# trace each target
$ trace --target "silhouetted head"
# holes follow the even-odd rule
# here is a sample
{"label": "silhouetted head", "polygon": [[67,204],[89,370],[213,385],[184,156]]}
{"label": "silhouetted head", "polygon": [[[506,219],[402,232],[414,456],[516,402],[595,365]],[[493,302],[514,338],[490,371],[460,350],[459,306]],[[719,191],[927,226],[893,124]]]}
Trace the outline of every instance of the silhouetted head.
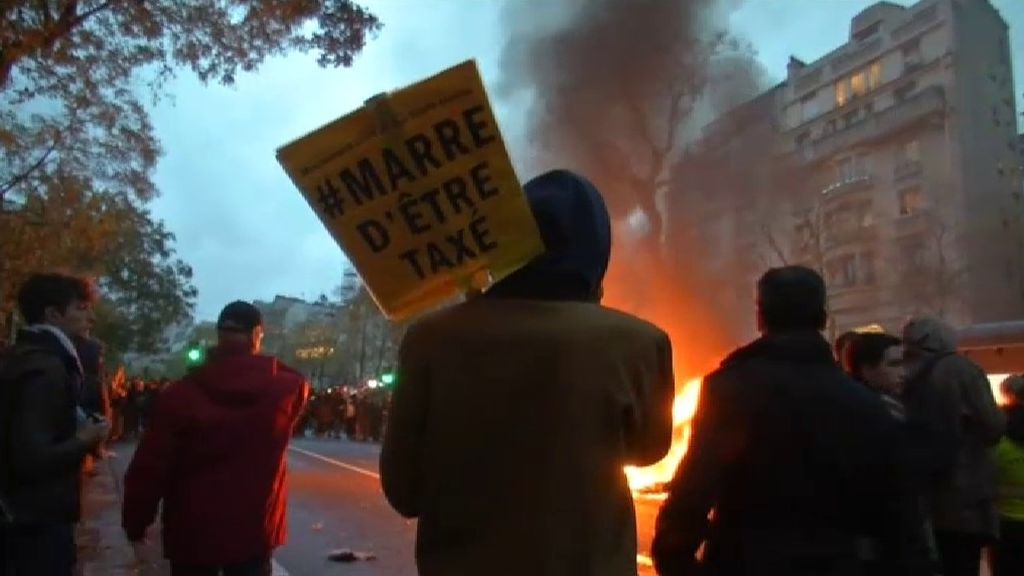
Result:
{"label": "silhouetted head", "polygon": [[253,353],[258,353],[261,348],[263,336],[263,321],[261,311],[249,302],[236,301],[229,304],[223,309],[218,318],[217,324],[218,344],[222,346],[245,346],[250,348]]}
{"label": "silhouetted head", "polygon": [[826,307],[826,289],[824,281],[816,271],[802,266],[786,266],[770,269],[759,279],[757,286],[757,310],[758,328],[764,334],[800,331],[823,331],[827,318]]}

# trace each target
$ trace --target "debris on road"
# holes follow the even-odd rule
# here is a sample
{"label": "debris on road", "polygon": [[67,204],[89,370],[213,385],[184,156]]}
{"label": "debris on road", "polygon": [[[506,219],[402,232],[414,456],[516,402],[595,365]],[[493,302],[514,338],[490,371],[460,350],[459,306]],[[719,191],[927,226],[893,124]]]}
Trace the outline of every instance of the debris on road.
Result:
{"label": "debris on road", "polygon": [[331,552],[328,556],[328,560],[335,562],[342,562],[371,561],[377,559],[376,555],[371,553],[354,551],[349,549],[338,549]]}

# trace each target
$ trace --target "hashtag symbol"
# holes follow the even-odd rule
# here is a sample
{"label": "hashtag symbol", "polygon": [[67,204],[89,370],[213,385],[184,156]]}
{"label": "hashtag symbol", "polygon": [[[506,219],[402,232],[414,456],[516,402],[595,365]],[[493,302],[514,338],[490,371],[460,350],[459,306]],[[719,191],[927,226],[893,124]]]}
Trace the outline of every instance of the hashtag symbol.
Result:
{"label": "hashtag symbol", "polygon": [[328,180],[317,186],[318,200],[322,210],[327,217],[331,219],[335,219],[344,215],[343,199],[339,189],[335,187],[332,181]]}

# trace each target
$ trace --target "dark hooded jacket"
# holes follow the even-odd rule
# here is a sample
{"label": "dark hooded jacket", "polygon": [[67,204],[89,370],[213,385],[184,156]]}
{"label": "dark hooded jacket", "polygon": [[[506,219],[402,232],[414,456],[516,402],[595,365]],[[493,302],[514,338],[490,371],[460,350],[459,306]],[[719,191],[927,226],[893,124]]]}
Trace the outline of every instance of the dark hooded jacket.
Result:
{"label": "dark hooded jacket", "polygon": [[75,523],[80,515],[81,471],[88,448],[75,437],[78,425],[77,408],[80,399],[82,376],[80,364],[53,334],[43,331],[25,331],[19,333],[16,345],[6,352],[0,367],[0,494],[16,520],[31,523]]}
{"label": "dark hooded jacket", "polygon": [[[867,536],[879,543],[883,561],[871,574],[926,575],[927,555],[922,519],[897,451],[898,428],[877,396],[842,372],[825,340],[815,331],[769,334],[734,352],[703,383],[689,448],[671,484],[670,493],[659,514],[652,553],[661,576],[845,576],[865,573],[858,544]],[[702,543],[706,545],[701,562],[694,559]]]}
{"label": "dark hooded jacket", "polygon": [[270,557],[273,550],[284,543],[286,536],[286,476],[285,453],[294,424],[302,411],[309,388],[302,376],[270,356],[251,355],[247,350],[221,347],[213,351],[207,364],[165,390],[126,474],[123,508],[123,525],[130,541],[141,540],[162,502],[164,554],[174,563],[217,566]]}
{"label": "dark hooded jacket", "polygon": [[549,252],[476,299],[424,318],[411,326],[401,347],[399,368],[381,458],[382,483],[387,500],[403,516],[419,518],[416,551],[419,573],[425,576],[524,576],[636,575],[636,529],[632,498],[622,466],[651,464],[664,457],[670,445],[673,384],[670,341],[663,331],[639,319],[599,306],[597,299],[610,254],[610,227],[603,201],[592,185],[576,175],[561,171],[542,175],[524,187]]}
{"label": "dark hooded jacket", "polygon": [[920,470],[934,527],[938,530],[994,536],[998,533],[998,519],[995,508],[996,486],[996,466],[992,449],[999,441],[1005,429],[1005,419],[996,402],[989,382],[983,370],[967,358],[956,353],[955,333],[949,325],[937,319],[924,318],[911,321],[904,329],[903,338],[909,364],[904,397],[910,431],[917,436],[915,462]]}

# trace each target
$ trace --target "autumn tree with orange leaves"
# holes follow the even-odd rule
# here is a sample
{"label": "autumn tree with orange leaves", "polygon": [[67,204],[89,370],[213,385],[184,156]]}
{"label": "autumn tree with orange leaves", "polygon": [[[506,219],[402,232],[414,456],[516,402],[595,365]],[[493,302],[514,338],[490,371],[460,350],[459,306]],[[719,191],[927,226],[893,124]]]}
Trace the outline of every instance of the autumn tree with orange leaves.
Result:
{"label": "autumn tree with orange leaves", "polygon": [[347,66],[381,25],[374,15],[350,0],[48,0],[0,1],[0,328],[9,331],[15,287],[31,272],[56,266],[98,277],[110,309],[123,315],[138,313],[144,318],[114,318],[108,325],[132,324],[135,335],[107,334],[108,339],[126,342],[126,348],[145,350],[159,344],[142,337],[188,317],[195,297],[190,268],[174,254],[172,234],[146,210],[146,203],[159,194],[152,176],[161,152],[146,106],[166,95],[167,81],[187,69],[203,81],[231,85],[240,73],[254,71],[269,58],[293,52],[314,53],[320,66]]}

